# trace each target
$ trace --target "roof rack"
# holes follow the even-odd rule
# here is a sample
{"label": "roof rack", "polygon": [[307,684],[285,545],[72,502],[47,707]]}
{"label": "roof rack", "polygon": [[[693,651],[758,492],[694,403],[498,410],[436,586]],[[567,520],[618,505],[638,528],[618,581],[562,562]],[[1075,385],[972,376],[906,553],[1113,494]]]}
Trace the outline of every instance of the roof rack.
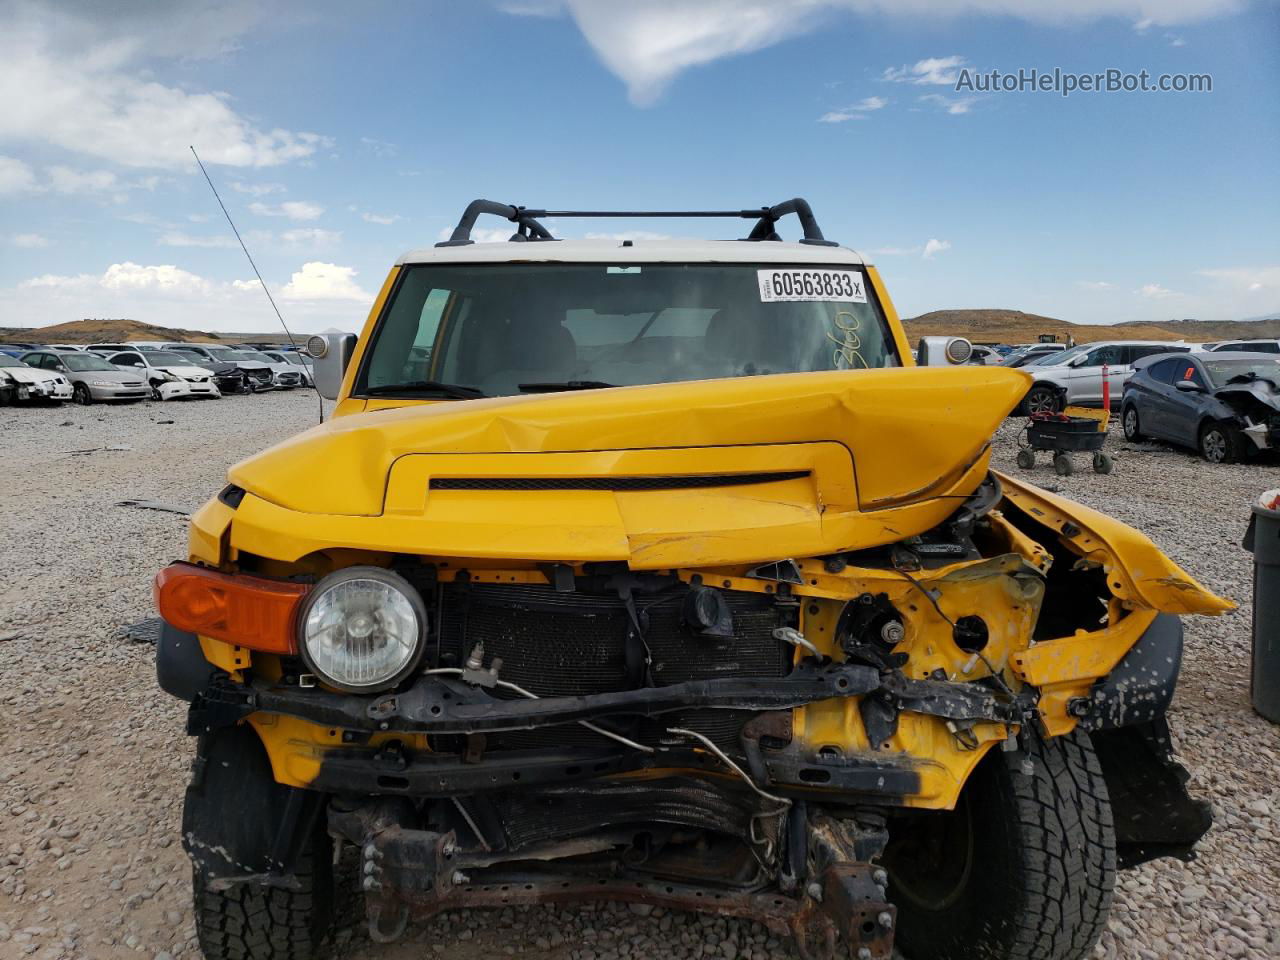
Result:
{"label": "roof rack", "polygon": [[467,207],[449,239],[436,243],[437,248],[472,244],[471,233],[477,219],[482,214],[495,215],[516,224],[517,228],[510,240],[516,242],[557,240],[539,220],[549,218],[732,218],[757,220],[746,239],[750,241],[781,241],[774,226],[781,217],[793,214],[798,216],[804,235],[800,243],[825,246],[836,246],[836,242],[825,239],[808,202],[801,198],[794,198],[771,207],[723,211],[581,211],[536,209],[479,199],[472,201]]}

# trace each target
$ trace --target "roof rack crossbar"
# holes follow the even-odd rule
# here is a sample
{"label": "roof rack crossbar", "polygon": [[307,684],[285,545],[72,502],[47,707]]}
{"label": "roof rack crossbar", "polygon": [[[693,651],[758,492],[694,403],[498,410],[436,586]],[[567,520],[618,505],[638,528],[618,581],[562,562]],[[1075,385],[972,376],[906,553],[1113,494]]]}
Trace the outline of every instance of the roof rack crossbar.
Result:
{"label": "roof rack crossbar", "polygon": [[471,233],[479,216],[483,214],[498,216],[518,225],[512,241],[548,241],[556,239],[539,220],[551,218],[727,218],[752,219],[756,222],[746,239],[752,241],[781,241],[774,225],[783,217],[794,214],[799,219],[803,233],[801,243],[836,247],[836,242],[825,239],[808,202],[801,198],[794,198],[776,205],[742,210],[702,211],[583,211],[535,209],[478,199],[469,204],[448,240],[437,243],[438,247],[458,246],[472,244]]}

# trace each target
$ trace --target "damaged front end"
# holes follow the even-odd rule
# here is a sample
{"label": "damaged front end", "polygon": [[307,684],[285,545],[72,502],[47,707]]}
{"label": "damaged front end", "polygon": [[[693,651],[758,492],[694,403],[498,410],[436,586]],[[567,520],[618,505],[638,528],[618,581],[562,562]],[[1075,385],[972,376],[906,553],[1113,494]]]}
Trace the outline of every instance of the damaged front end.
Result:
{"label": "damaged front end", "polygon": [[[1036,883],[1032,867],[989,857],[1042,842],[1028,819],[1015,837],[991,833],[1056,803],[1065,819],[1101,832],[1054,840],[1094,858],[1061,882],[1095,885],[1094,911],[1103,910],[1115,865],[1190,854],[1209,824],[1207,806],[1189,798],[1162,719],[1176,682],[1182,638],[1178,615],[1228,610],[1135,530],[989,469],[987,438],[1024,383],[960,370],[908,379],[867,372],[852,378],[679,385],[704,396],[686,422],[653,422],[651,410],[677,406],[662,387],[600,393],[594,430],[578,398],[541,398],[513,407],[375,414],[377,428],[323,427],[321,449],[304,446],[233,471],[231,486],[193,517],[191,562],[172,565],[157,580],[157,601],[167,624],[157,655],[161,686],[190,701],[189,731],[201,738],[183,826],[199,889],[307,889],[332,840],[355,847],[373,937],[393,940],[412,918],[455,908],[591,899],[636,901],[750,918],[794,937],[804,955],[889,958],[895,939],[915,956],[952,955],[921,936],[941,930],[1005,930],[989,911],[1004,903],[1011,938],[1028,904],[966,892],[965,884],[998,871],[1018,890]],[[927,446],[932,427],[885,391],[933,389],[943,397],[999,390],[980,419]],[[377,674],[356,663],[363,639],[392,622],[406,626]],[[896,439],[927,452],[896,467],[873,457]],[[309,489],[282,472],[332,464]],[[336,644],[334,604],[352,606]],[[585,449],[605,429],[618,450]],[[383,621],[358,606],[378,595]]]}

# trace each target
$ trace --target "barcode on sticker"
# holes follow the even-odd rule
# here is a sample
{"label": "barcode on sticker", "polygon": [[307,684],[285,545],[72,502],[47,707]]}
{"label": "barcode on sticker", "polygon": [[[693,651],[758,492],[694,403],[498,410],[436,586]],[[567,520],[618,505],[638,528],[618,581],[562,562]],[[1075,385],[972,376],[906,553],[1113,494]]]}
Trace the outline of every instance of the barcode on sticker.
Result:
{"label": "barcode on sticker", "polygon": [[863,274],[853,270],[799,269],[764,269],[757,271],[761,302],[829,301],[867,303]]}

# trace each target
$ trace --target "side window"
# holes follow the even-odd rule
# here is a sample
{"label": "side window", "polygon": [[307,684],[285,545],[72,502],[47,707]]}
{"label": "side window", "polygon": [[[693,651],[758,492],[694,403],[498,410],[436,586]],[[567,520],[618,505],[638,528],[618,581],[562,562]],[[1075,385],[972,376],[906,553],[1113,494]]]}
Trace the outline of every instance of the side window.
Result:
{"label": "side window", "polygon": [[1244,348],[1250,352],[1273,353],[1280,353],[1280,344],[1274,342],[1260,341],[1258,342],[1252,342],[1244,345]]}
{"label": "side window", "polygon": [[1171,352],[1184,352],[1184,348],[1174,347],[1167,347],[1160,345],[1134,345],[1126,348],[1126,350],[1130,355],[1127,362],[1132,363],[1142,358],[1162,353]]}
{"label": "side window", "polygon": [[374,354],[367,376],[369,386],[389,385],[420,380],[441,379],[431,372],[431,359],[441,324],[454,300],[453,291],[429,287],[431,271],[415,270],[408,273],[386,319],[380,347]]}
{"label": "side window", "polygon": [[1173,383],[1175,369],[1180,367],[1182,361],[1174,359],[1166,359],[1152,364],[1148,369],[1148,374],[1152,380],[1165,384]]}
{"label": "side window", "polygon": [[139,367],[143,366],[143,362],[140,356],[136,354],[126,353],[122,353],[113,358],[113,362],[119,365],[123,365],[135,367]]}
{"label": "side window", "polygon": [[1176,360],[1173,365],[1175,382],[1184,381],[1189,381],[1203,387],[1207,386],[1205,379],[1196,365],[1189,360]]}
{"label": "side window", "polygon": [[1116,365],[1122,362],[1122,355],[1121,348],[1114,346],[1103,346],[1090,352],[1083,366],[1085,367],[1106,365]]}

